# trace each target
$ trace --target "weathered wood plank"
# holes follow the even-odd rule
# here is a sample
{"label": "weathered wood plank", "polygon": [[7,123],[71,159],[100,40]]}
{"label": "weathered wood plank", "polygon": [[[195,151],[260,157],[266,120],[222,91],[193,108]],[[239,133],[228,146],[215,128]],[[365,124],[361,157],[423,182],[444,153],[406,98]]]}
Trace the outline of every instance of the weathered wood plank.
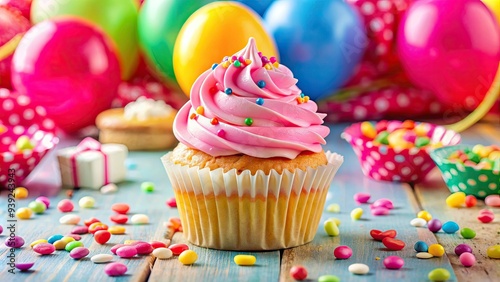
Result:
{"label": "weathered wood plank", "polygon": [[[404,184],[385,182],[378,182],[363,176],[358,162],[350,146],[344,141],[339,138],[341,127],[334,127],[328,141],[328,147],[345,156],[345,162],[333,182],[327,204],[339,203],[343,211],[339,214],[330,214],[325,212],[322,217],[322,221],[332,217],[338,217],[342,222],[340,229],[340,237],[330,237],[326,235],[321,223],[315,238],[311,243],[300,247],[284,251],[280,277],[280,281],[294,281],[289,275],[290,268],[295,265],[304,265],[309,271],[308,278],[313,280],[322,275],[331,274],[339,276],[342,281],[386,281],[409,280],[423,281],[427,279],[428,272],[437,267],[443,267],[452,272],[452,268],[447,257],[430,260],[420,260],[416,258],[413,244],[420,239],[430,244],[436,242],[435,236],[421,228],[414,228],[409,223],[419,209],[418,204],[410,187]],[[368,204],[359,205],[354,202],[353,195],[358,192],[369,192],[372,196],[370,202],[382,198],[387,198],[393,201],[396,207],[388,216],[372,216]],[[390,251],[385,248],[382,243],[371,239],[369,232],[372,229],[386,230],[395,229],[398,233],[397,237],[408,244],[402,251]],[[387,270],[383,265],[382,260],[389,255],[396,255],[402,257],[405,261],[405,267],[399,271]],[[334,248],[340,245],[349,245],[353,250],[353,256],[347,260],[336,260],[333,255]],[[354,263],[365,263],[371,268],[368,276],[355,276],[348,272],[348,266]],[[350,217],[350,211],[356,207],[362,207],[364,211],[363,220],[353,222]],[[452,273],[452,280],[456,279]]]}
{"label": "weathered wood plank", "polygon": [[[486,207],[482,201],[478,201],[478,206],[473,208],[451,208],[445,205],[445,199],[451,193],[446,186],[438,169],[434,169],[430,174],[426,182],[416,185],[415,190],[423,209],[427,210],[436,218],[440,219],[443,223],[450,220],[456,221],[461,228],[468,227],[476,231],[476,238],[472,239],[463,239],[458,233],[453,235],[447,234],[441,231],[436,234],[438,242],[444,246],[459,281],[497,281],[500,276],[500,260],[489,259],[486,254],[487,247],[496,244],[500,244],[500,236],[498,232],[498,218],[495,222],[488,224],[480,223],[476,218],[478,214],[478,210]],[[483,144],[488,145],[500,141],[499,135],[500,129],[498,124],[477,124],[462,134],[463,144]],[[461,243],[466,243],[472,247],[478,263],[472,267],[468,268],[462,266],[454,252],[454,248]],[[493,209],[497,215],[500,209]]]}

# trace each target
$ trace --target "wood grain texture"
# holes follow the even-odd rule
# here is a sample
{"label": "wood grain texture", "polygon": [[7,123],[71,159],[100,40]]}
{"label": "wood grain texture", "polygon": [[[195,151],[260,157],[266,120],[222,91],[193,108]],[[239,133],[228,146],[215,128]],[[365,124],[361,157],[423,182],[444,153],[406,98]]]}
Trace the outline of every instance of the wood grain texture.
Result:
{"label": "wood grain texture", "polygon": [[[499,219],[497,218],[493,223],[485,224],[479,222],[476,218],[480,209],[485,208],[484,201],[478,201],[478,206],[471,208],[452,208],[447,206],[445,202],[446,197],[451,194],[444,182],[439,169],[434,169],[427,178],[425,182],[418,184],[415,188],[416,194],[423,208],[431,213],[434,218],[440,219],[443,223],[450,220],[457,222],[461,228],[467,227],[475,230],[477,234],[474,239],[463,239],[458,232],[455,234],[447,234],[442,231],[435,234],[439,243],[443,245],[450,260],[459,281],[498,281],[500,274],[500,260],[491,259],[487,257],[486,250],[490,245],[500,244],[499,225]],[[462,143],[471,145],[478,144],[499,144],[500,139],[499,136],[500,129],[498,125],[494,124],[478,124],[461,134],[462,136]],[[454,252],[455,247],[462,243],[470,245],[473,249],[477,260],[477,264],[469,268],[464,267],[459,261],[458,257]],[[500,210],[500,209],[492,209],[498,217]]]}

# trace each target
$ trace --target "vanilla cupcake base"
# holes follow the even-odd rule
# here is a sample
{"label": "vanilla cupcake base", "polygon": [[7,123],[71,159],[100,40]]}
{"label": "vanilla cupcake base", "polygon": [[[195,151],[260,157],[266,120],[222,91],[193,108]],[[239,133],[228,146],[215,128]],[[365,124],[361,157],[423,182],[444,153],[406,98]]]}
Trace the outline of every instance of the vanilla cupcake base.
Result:
{"label": "vanilla cupcake base", "polygon": [[326,152],[328,163],[313,169],[309,167],[305,170],[298,169],[293,172],[286,170],[280,174],[273,170],[269,174],[259,171],[252,175],[248,170],[238,173],[235,169],[225,172],[221,168],[213,170],[173,164],[170,160],[171,153],[164,156],[162,160],[174,190],[185,236],[193,244],[209,248],[228,250],[273,250],[294,247],[310,242],[316,233],[330,184],[333,178],[343,161],[343,157],[334,153]]}

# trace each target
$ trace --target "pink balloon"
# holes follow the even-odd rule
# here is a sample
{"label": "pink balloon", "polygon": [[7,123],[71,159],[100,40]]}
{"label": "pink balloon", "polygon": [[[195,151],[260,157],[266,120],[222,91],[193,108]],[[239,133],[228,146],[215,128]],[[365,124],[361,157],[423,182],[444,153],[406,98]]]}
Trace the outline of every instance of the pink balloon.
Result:
{"label": "pink balloon", "polygon": [[405,70],[412,81],[420,87],[434,91],[440,100],[456,108],[462,108],[467,105],[480,103],[492,83],[500,61],[500,30],[495,19],[483,3],[479,0],[421,0],[414,2],[403,18],[399,28],[397,44],[399,55]]}
{"label": "pink balloon", "polygon": [[60,128],[69,133],[74,132],[86,126],[94,124],[95,118],[100,112],[109,108],[120,81],[120,71],[117,56],[112,50],[109,39],[99,31],[89,24],[80,20],[68,18],[41,22],[28,31],[21,41],[14,55],[12,62],[12,83],[16,90],[30,97],[33,102],[46,108],[47,114],[56,124]]}

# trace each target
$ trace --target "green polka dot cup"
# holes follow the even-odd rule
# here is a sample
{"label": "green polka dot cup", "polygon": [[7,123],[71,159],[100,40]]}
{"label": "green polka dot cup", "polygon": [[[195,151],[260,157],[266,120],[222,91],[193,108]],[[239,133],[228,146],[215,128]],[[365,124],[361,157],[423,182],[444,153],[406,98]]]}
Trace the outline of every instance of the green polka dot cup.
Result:
{"label": "green polka dot cup", "polygon": [[450,191],[455,192],[461,191],[469,195],[473,195],[479,198],[484,198],[489,195],[496,194],[500,194],[500,170],[493,169],[480,169],[449,160],[448,157],[452,152],[474,147],[467,145],[458,145],[454,146],[446,147],[434,150],[430,155],[440,170],[443,178]]}

